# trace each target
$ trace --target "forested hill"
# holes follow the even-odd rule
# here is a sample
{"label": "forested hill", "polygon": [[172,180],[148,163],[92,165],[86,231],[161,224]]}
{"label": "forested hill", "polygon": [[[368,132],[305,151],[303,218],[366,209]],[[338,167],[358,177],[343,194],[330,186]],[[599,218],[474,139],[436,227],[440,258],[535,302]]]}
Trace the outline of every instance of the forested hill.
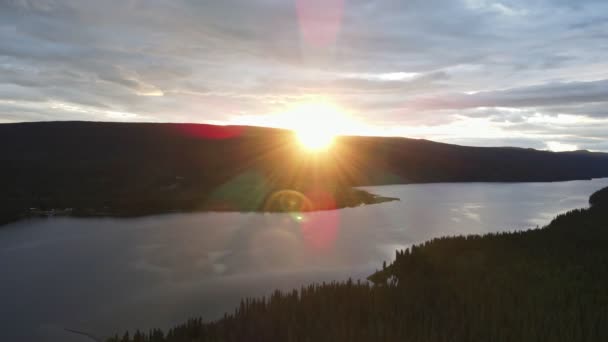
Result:
{"label": "forested hill", "polygon": [[243,300],[235,311],[214,322],[206,323],[199,319],[193,319],[164,333],[160,330],[127,334],[111,338],[108,342],[260,341],[374,341],[428,342],[451,341],[550,341],[555,342],[608,341],[608,195],[608,188],[592,196],[590,209],[575,210],[559,216],[546,228],[529,231],[475,236],[439,238],[397,253],[395,261],[370,277],[376,285],[357,281],[312,285],[290,292],[276,292],[267,298]]}
{"label": "forested hill", "polygon": [[[327,209],[378,202],[383,200],[362,191],[351,190],[351,186],[399,183],[488,181],[554,181],[608,177],[608,155],[588,152],[555,153],[515,148],[489,148],[467,147],[403,138],[369,137],[341,137],[327,153],[310,154],[298,146],[291,131],[256,127],[183,124],[73,122],[40,123],[0,124],[0,188],[0,223],[34,212],[45,212],[70,208],[73,215],[138,215],[177,211],[212,210],[270,211]],[[278,199],[272,196],[282,190],[296,191],[282,194]]]}

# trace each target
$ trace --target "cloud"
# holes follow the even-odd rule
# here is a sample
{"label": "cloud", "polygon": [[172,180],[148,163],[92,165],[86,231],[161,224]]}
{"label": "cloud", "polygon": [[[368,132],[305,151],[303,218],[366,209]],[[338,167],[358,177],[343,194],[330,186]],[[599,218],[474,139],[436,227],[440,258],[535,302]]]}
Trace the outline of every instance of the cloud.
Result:
{"label": "cloud", "polygon": [[[605,104],[608,92],[607,2],[598,0],[541,0],[532,2],[520,0],[337,1],[308,1],[303,15],[303,0],[148,1],[38,0],[0,0],[0,121],[62,120],[66,119],[231,122],[236,118],[262,116],[316,96],[330,98],[358,119],[386,132],[424,132],[424,138],[484,145],[514,142],[542,148],[550,141],[584,147],[605,148],[594,140],[601,133],[572,124],[540,124],[533,117],[566,115],[599,119],[593,125],[607,131]],[[450,125],[475,127],[482,120],[490,131],[502,133],[493,139],[484,133],[469,129],[470,138],[446,134],[441,130]],[[569,125],[575,128],[576,136],[562,134]],[[332,5],[332,16],[323,15],[325,6]]]}
{"label": "cloud", "polygon": [[513,108],[540,107],[562,105],[572,105],[603,102],[608,102],[608,79],[596,81],[586,82],[575,82],[553,83],[495,91],[479,92],[471,94],[449,94],[435,97],[416,99],[410,103],[414,108],[423,110],[436,109],[461,109],[485,107],[508,107]]}

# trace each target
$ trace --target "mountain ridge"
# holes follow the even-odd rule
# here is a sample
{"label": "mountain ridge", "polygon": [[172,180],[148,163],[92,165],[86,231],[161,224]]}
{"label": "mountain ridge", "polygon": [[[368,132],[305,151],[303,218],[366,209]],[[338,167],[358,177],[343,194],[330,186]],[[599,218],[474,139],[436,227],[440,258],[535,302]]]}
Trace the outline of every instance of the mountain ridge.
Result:
{"label": "mountain ridge", "polygon": [[6,190],[0,196],[0,224],[25,216],[67,214],[75,216],[136,216],[181,211],[296,211],[323,210],[377,203],[393,199],[370,194],[352,187],[375,185],[449,182],[538,182],[576,180],[608,177],[608,154],[589,152],[551,152],[517,148],[471,147],[400,137],[341,136],[327,152],[311,153],[303,150],[290,130],[250,126],[221,126],[205,124],[84,122],[80,121],[47,122],[0,124],[0,187]]}

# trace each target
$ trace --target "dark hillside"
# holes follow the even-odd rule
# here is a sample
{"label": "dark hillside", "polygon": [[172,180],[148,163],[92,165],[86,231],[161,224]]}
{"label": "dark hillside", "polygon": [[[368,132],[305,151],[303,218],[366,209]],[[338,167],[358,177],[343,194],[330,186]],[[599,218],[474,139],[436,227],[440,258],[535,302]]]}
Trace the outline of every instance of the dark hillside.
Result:
{"label": "dark hillside", "polygon": [[385,200],[362,191],[353,190],[351,186],[399,183],[489,181],[553,181],[594,178],[608,176],[608,158],[607,154],[582,152],[556,153],[514,148],[485,148],[467,147],[403,138],[359,137],[341,137],[328,153],[308,154],[298,146],[290,131],[257,127],[181,124],[68,122],[0,124],[0,197],[0,223],[31,214],[112,215],[139,215],[178,211],[211,210],[271,211],[328,209],[378,202]]}

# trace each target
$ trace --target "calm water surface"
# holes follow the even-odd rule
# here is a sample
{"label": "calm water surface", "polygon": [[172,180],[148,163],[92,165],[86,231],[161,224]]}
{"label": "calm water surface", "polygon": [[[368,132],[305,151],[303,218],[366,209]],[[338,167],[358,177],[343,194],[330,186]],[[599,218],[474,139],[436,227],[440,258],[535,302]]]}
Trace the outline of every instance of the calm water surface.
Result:
{"label": "calm water surface", "polygon": [[397,202],[302,215],[238,213],[211,213],[166,215],[132,219],[84,219],[62,218],[23,221],[0,228],[0,341],[87,341],[83,337],[65,332],[64,328],[86,331],[101,338],[111,333],[137,328],[167,327],[193,316],[213,319],[236,306],[241,297],[265,295],[275,288],[288,289],[312,282],[364,278],[381,265],[383,260],[391,261],[396,249],[444,235],[470,234],[532,228],[545,225],[557,214],[575,208],[586,207],[588,196],[608,184],[608,178],[599,180],[552,183],[502,184],[482,183],[409,185],[366,187],[369,192],[402,199]]}

